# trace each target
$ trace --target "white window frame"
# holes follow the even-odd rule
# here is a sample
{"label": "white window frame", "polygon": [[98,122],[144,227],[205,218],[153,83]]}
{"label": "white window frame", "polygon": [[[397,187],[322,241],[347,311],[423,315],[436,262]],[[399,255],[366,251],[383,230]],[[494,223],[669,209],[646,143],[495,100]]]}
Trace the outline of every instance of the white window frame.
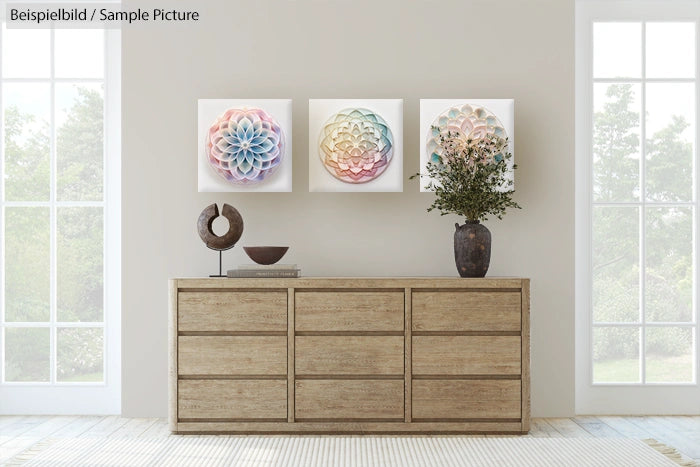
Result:
{"label": "white window frame", "polygon": [[[104,258],[104,322],[99,324],[104,328],[103,356],[104,381],[96,383],[84,382],[56,382],[56,333],[52,331],[50,340],[52,360],[50,382],[4,382],[4,345],[0,345],[0,414],[86,414],[105,415],[121,413],[121,158],[121,31],[117,29],[105,29],[104,40],[105,76],[97,81],[104,81],[104,200],[99,202],[57,202],[55,198],[56,180],[55,142],[53,136],[51,143],[51,199],[47,202],[6,202],[0,198],[0,232],[3,231],[5,206],[46,206],[50,208],[51,236],[51,303],[50,323],[44,327],[55,328],[57,323],[55,298],[56,284],[56,238],[56,207],[85,206],[103,206],[104,226],[103,250]],[[61,82],[94,82],[95,80],[56,79],[53,73],[53,41],[54,30],[51,30],[52,60],[50,79],[3,79],[3,82],[49,82],[51,86],[51,126],[54,133],[54,85]],[[0,244],[0,300],[4,303],[4,240]],[[6,323],[0,329],[0,343],[4,342],[5,328],[28,326],[36,327],[35,323]],[[0,144],[0,173],[3,173],[4,155]],[[69,323],[71,327],[91,327],[91,323]],[[4,193],[4,180],[0,176],[0,193]],[[4,17],[5,3],[0,1],[0,8]],[[0,314],[5,312],[4,304],[0,309]]]}
{"label": "white window frame", "polygon": [[[698,144],[700,140],[700,60],[697,55],[700,51],[700,2],[681,0],[632,1],[626,0],[576,0],[576,158],[575,162],[576,196],[575,206],[576,318],[576,389],[576,414],[625,414],[636,415],[675,414],[700,415],[700,388],[697,379],[700,374],[697,291],[694,291],[694,320],[691,326],[694,330],[694,381],[690,383],[630,383],[610,384],[593,383],[592,340],[593,319],[592,312],[592,205],[593,65],[593,41],[592,26],[594,22],[650,22],[661,21],[696,22],[696,101],[695,106],[696,120],[694,186],[700,181],[700,165],[698,161]],[[698,220],[700,216],[698,196],[694,191],[692,203],[685,203],[694,207],[694,235],[700,233]],[[693,255],[696,288],[700,269],[698,259],[698,238],[694,236]]]}

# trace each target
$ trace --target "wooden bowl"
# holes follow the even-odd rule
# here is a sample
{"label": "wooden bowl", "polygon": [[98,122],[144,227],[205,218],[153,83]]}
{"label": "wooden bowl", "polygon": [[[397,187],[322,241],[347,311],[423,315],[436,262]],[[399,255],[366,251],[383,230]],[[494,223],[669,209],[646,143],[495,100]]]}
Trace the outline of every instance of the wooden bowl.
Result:
{"label": "wooden bowl", "polygon": [[244,246],[243,248],[247,255],[256,263],[264,265],[270,265],[279,261],[285,254],[289,248],[288,246],[250,246],[246,247]]}

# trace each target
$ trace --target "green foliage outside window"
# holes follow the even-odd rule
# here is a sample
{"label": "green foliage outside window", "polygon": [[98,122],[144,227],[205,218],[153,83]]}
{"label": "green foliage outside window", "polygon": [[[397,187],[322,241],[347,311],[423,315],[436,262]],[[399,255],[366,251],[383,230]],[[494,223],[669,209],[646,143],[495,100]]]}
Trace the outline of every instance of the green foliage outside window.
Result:
{"label": "green foliage outside window", "polygon": [[[646,193],[641,193],[639,156],[640,140],[637,130],[641,116],[634,109],[633,85],[619,84],[607,87],[607,103],[594,116],[594,137],[593,142],[594,164],[593,196],[595,202],[620,202],[635,201],[642,197],[651,202],[692,201],[693,146],[682,134],[690,125],[681,117],[674,116],[666,127],[647,136],[645,166]],[[645,270],[645,322],[686,322],[691,320],[692,306],[692,210],[684,207],[646,207]],[[593,307],[595,322],[635,322],[639,320],[639,207],[595,207],[593,215]],[[594,349],[594,360],[623,358],[638,355],[638,342],[630,338],[626,328],[597,328]],[[682,328],[663,327],[646,334],[646,351],[648,355],[669,358],[687,353],[691,344],[692,335]]]}
{"label": "green foliage outside window", "polygon": [[[56,227],[57,319],[64,322],[103,322],[103,255],[104,215],[102,207],[60,207],[56,208]],[[4,237],[6,248],[5,293],[6,320],[18,322],[47,322],[49,317],[49,207],[7,207]],[[58,201],[103,201],[103,123],[104,105],[100,90],[78,86],[72,106],[66,110],[65,120],[56,129],[56,196]],[[49,122],[39,121],[14,106],[5,109],[4,131],[6,200],[11,201],[48,201],[50,188],[49,137]],[[66,328],[57,330],[57,376],[59,381],[102,381],[103,362],[103,328]],[[7,381],[47,381],[49,376],[49,328],[7,328],[6,355]]]}

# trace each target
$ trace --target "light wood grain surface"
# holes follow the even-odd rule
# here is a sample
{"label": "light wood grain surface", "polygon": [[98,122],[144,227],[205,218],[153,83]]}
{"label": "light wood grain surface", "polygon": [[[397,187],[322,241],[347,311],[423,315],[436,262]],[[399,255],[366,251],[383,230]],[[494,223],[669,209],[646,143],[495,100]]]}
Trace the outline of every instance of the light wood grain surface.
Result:
{"label": "light wood grain surface", "polygon": [[179,375],[287,375],[287,339],[283,336],[180,336],[178,340],[179,358]]}
{"label": "light wood grain surface", "polygon": [[177,429],[177,423],[178,413],[177,409],[178,403],[178,349],[177,345],[178,341],[178,293],[176,281],[170,280],[168,284],[169,297],[168,336],[169,341],[168,344],[168,387],[168,404],[169,410],[168,414],[169,428],[172,432]]}
{"label": "light wood grain surface", "polygon": [[228,291],[226,292],[181,292],[178,296],[178,331],[287,331],[287,293],[281,292],[244,292]]}
{"label": "light wood grain surface", "polygon": [[413,292],[412,299],[412,331],[520,331],[521,321],[521,297],[520,292],[495,292],[491,291],[473,292],[427,291],[423,292]]}
{"label": "light wood grain surface", "polygon": [[294,422],[295,398],[294,386],[295,378],[295,339],[294,330],[296,317],[295,310],[295,292],[293,288],[287,290],[288,297],[287,302],[287,390],[287,420],[290,424]]}
{"label": "light wood grain surface", "polygon": [[402,422],[404,417],[403,380],[304,380],[296,382],[296,402],[295,419],[396,419]]}
{"label": "light wood grain surface", "polygon": [[438,288],[463,289],[511,289],[515,291],[520,290],[522,283],[520,278],[507,277],[471,278],[439,277],[403,277],[399,278],[383,277],[365,277],[361,278],[351,277],[303,277],[291,279],[277,278],[272,279],[268,278],[181,278],[175,279],[178,289],[282,289],[293,288],[297,290],[306,288],[317,289],[323,288],[332,289],[339,289],[343,288],[352,289],[389,288],[434,289]]}
{"label": "light wood grain surface", "polygon": [[404,311],[404,292],[308,292],[300,291],[295,294],[295,318],[297,331],[369,331],[373,332],[388,331],[403,331]]}
{"label": "light wood grain surface", "polygon": [[413,357],[412,366],[414,375],[520,375],[521,367],[521,341],[519,336],[413,336]]}
{"label": "light wood grain surface", "polygon": [[429,422],[409,423],[394,421],[345,421],[341,420],[325,421],[314,421],[299,422],[292,424],[286,423],[264,422],[182,422],[178,424],[178,433],[184,434],[215,433],[276,434],[413,434],[421,435],[428,434],[453,434],[457,435],[474,434],[520,434],[520,422],[485,421],[465,422]]}
{"label": "light wood grain surface", "polygon": [[287,391],[286,380],[255,380],[251,381],[241,380],[232,381],[228,380],[180,380],[179,385],[179,415],[181,420],[190,418],[201,419],[247,419],[260,418],[282,420],[287,420]]}
{"label": "light wood grain surface", "polygon": [[413,419],[521,419],[521,389],[519,380],[413,380]]}
{"label": "light wood grain surface", "polygon": [[404,340],[402,336],[302,336],[296,337],[295,350],[295,375],[404,375]]}
{"label": "light wood grain surface", "polygon": [[[463,279],[449,278],[303,278],[299,279],[178,279],[171,281],[171,428],[178,432],[226,431],[258,433],[311,432],[380,432],[384,433],[453,432],[524,432],[529,428],[529,281],[516,278]],[[274,399],[269,406],[256,412],[255,407],[264,406],[270,397]]]}
{"label": "light wood grain surface", "polygon": [[404,398],[405,402],[404,415],[404,421],[409,424],[412,420],[412,336],[411,332],[412,326],[412,296],[411,289],[406,288],[404,292],[404,314],[405,312],[404,323],[405,327],[404,332]]}
{"label": "light wood grain surface", "polygon": [[521,365],[521,387],[522,395],[521,399],[522,411],[522,431],[526,432],[530,430],[531,408],[531,388],[530,365],[530,347],[531,343],[530,334],[530,279],[522,279],[522,286],[521,300],[522,312],[522,327],[521,354],[522,358]]}

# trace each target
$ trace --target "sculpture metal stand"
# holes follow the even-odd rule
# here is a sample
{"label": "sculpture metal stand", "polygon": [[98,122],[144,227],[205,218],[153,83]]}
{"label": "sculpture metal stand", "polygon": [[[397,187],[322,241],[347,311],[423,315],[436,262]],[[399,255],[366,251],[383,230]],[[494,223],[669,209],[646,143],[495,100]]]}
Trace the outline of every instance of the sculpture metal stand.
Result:
{"label": "sculpture metal stand", "polygon": [[231,249],[240,238],[243,231],[243,220],[239,212],[234,207],[224,203],[221,213],[229,222],[229,229],[224,235],[220,236],[216,235],[213,231],[213,222],[219,215],[218,206],[214,203],[205,208],[199,216],[197,223],[199,236],[208,248],[219,252],[219,275],[211,275],[208,277],[227,277],[223,275],[222,264],[222,252],[226,250]]}

